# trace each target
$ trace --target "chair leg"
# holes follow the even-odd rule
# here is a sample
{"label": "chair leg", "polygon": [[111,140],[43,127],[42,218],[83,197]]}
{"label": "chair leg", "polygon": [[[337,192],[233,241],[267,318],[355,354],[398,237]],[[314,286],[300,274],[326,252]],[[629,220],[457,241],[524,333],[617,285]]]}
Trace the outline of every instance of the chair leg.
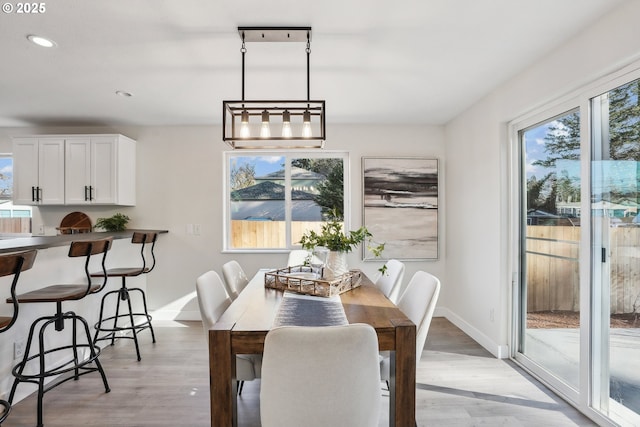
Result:
{"label": "chair leg", "polygon": [[154,331],[151,320],[151,316],[149,315],[147,305],[145,292],[142,289],[138,288],[133,288],[129,290],[132,291],[137,291],[141,294],[143,305],[144,311],[144,315],[152,336],[152,342],[156,344],[156,340]]}
{"label": "chair leg", "polygon": [[[117,301],[119,302],[118,296],[119,294],[119,290],[113,290],[104,294],[101,300],[101,304],[100,309],[98,320],[94,326],[96,330],[94,335],[93,342],[95,344],[99,341],[104,340],[111,339],[111,345],[115,344],[114,343],[115,335],[115,330],[117,326],[117,316],[114,320],[114,330],[101,337],[100,336],[100,332],[107,332],[103,329],[103,325],[106,321],[104,315],[104,311],[105,305],[108,301],[110,295],[117,294]],[[116,315],[118,310],[116,307]]]}
{"label": "chair leg", "polygon": [[93,344],[91,338],[91,333],[87,321],[82,317],[74,315],[74,326],[76,320],[81,321],[84,327],[86,338],[89,345],[90,353],[90,357],[93,361],[102,378],[105,389],[105,393],[110,393],[110,388],[103,368],[96,353],[96,348]]}
{"label": "chair leg", "polygon": [[2,415],[0,415],[0,425],[5,421],[9,414],[11,410],[11,406],[8,402],[4,400],[0,400],[0,406],[4,408],[3,411]]}
{"label": "chair leg", "polygon": [[140,352],[139,345],[137,337],[137,333],[135,325],[135,320],[133,315],[133,311],[132,307],[131,300],[128,296],[127,298],[127,302],[129,311],[129,316],[131,324],[131,329],[136,350],[137,358],[138,361],[141,361],[141,357]]}

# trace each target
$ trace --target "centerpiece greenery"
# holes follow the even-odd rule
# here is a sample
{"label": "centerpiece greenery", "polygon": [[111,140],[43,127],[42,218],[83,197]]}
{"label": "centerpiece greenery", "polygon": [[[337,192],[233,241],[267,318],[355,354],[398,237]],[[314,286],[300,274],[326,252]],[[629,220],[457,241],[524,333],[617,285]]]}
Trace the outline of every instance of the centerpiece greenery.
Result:
{"label": "centerpiece greenery", "polygon": [[95,226],[109,232],[124,231],[128,222],[131,221],[129,217],[121,213],[117,213],[112,216],[108,218],[99,218],[96,222]]}
{"label": "centerpiece greenery", "polygon": [[[317,247],[325,247],[330,251],[341,252],[346,253],[351,252],[354,248],[363,243],[367,242],[367,249],[377,257],[381,255],[384,249],[384,243],[377,244],[373,242],[373,236],[365,226],[347,233],[343,231],[342,217],[338,214],[337,210],[334,209],[329,212],[328,220],[322,225],[320,233],[314,230],[310,230],[304,233],[300,239],[300,243],[304,249],[312,251]],[[383,274],[386,270],[386,266],[383,266],[379,269]]]}

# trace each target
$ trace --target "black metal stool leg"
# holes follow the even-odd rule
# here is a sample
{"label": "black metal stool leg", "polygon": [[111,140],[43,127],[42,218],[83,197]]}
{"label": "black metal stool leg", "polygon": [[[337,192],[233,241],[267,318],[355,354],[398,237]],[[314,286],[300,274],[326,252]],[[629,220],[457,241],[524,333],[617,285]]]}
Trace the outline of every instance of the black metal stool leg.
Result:
{"label": "black metal stool leg", "polygon": [[101,331],[102,327],[103,320],[104,314],[104,310],[105,302],[108,296],[114,292],[115,291],[109,291],[111,292],[107,292],[102,298],[101,301],[100,310],[99,314],[98,321],[95,325],[95,330],[96,328],[95,334],[93,339],[93,343],[96,344],[99,339],[99,335]]}
{"label": "black metal stool leg", "polygon": [[90,354],[91,358],[95,364],[97,369],[101,375],[104,385],[106,394],[110,392],[110,388],[104,371],[98,357],[96,353],[96,347],[92,344],[91,335],[88,323],[83,317],[74,315],[74,324],[76,319],[77,320],[81,321],[84,327],[85,332],[87,340],[89,344]]}
{"label": "black metal stool leg", "polygon": [[128,307],[129,311],[129,316],[131,324],[131,329],[136,350],[137,358],[138,361],[141,361],[141,358],[137,336],[137,332],[135,322],[134,315],[130,298],[127,298]]}
{"label": "black metal stool leg", "polygon": [[0,414],[0,425],[5,421],[9,414],[11,410],[11,406],[8,402],[4,400],[0,400],[0,406],[4,408],[2,414],[1,416]]}
{"label": "black metal stool leg", "polygon": [[149,328],[152,336],[152,342],[156,344],[155,334],[153,329],[152,322],[151,323],[152,317],[148,313],[145,293],[142,289],[138,288],[132,288],[128,290],[131,292],[136,291],[140,293],[142,298],[144,311],[143,315],[145,316],[145,320],[143,328]]}

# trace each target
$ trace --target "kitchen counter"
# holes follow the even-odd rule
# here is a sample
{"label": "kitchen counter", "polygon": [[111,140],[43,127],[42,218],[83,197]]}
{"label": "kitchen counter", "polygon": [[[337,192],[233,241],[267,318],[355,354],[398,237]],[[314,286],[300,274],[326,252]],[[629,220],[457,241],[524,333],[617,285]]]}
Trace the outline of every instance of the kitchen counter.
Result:
{"label": "kitchen counter", "polygon": [[119,239],[130,239],[133,233],[137,231],[144,232],[168,233],[168,230],[138,229],[128,229],[121,232],[97,232],[59,235],[53,236],[39,236],[12,238],[4,240],[0,240],[0,254],[25,250],[36,249],[43,249],[61,246],[67,246],[73,241],[100,239],[109,237],[113,237],[114,240]]}

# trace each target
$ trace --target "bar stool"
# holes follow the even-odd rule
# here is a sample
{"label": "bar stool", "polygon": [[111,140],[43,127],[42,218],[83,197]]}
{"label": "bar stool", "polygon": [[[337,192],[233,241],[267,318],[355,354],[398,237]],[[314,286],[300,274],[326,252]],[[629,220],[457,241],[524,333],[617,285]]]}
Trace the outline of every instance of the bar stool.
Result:
{"label": "bar stool", "polygon": [[[80,376],[95,372],[100,372],[106,393],[110,391],[105,373],[98,359],[101,350],[93,344],[87,320],[72,311],[62,312],[62,302],[82,299],[86,296],[101,291],[106,283],[106,279],[99,285],[92,283],[89,271],[89,264],[92,256],[101,254],[101,264],[104,271],[106,255],[111,247],[112,239],[71,242],[68,257],[86,257],[84,268],[87,284],[57,284],[15,296],[7,300],[8,302],[27,303],[56,303],[56,311],[54,315],[40,317],[33,322],[30,328],[23,360],[14,366],[12,373],[15,377],[8,401],[12,403],[18,384],[22,382],[32,383],[38,385],[37,412],[37,427],[43,427],[43,397],[45,393],[71,379],[78,380]],[[71,344],[48,348],[45,345],[45,337],[49,326],[53,325],[56,331],[60,332],[64,330],[66,321],[70,321],[72,326],[71,336],[64,337],[60,334],[55,334],[59,339],[70,338]],[[38,344],[38,352],[32,356],[29,356],[34,337],[37,336]],[[58,378],[45,385],[45,379],[58,376]],[[56,360],[50,363],[55,366],[47,367],[45,361]],[[86,343],[77,341],[86,337]],[[81,350],[85,354],[81,357]]]}
{"label": "bar stool", "polygon": [[[152,317],[148,312],[145,293],[141,288],[128,288],[126,284],[126,278],[149,273],[155,267],[156,261],[154,249],[158,234],[154,232],[133,232],[131,244],[141,244],[142,267],[129,267],[109,269],[105,272],[92,273],[92,277],[121,277],[121,285],[120,289],[107,292],[102,299],[100,310],[99,319],[95,326],[94,344],[102,340],[111,340],[111,345],[115,343],[116,333],[123,331],[131,331],[131,336],[121,334],[120,338],[133,339],[136,348],[137,360],[141,360],[137,334],[144,329],[149,329],[152,336],[152,343],[156,342],[154,331],[152,325]],[[134,291],[139,292],[142,298],[144,313],[133,313],[130,295]],[[105,303],[110,295],[118,295],[114,316],[104,317],[104,309]],[[152,257],[152,265],[147,268],[147,259],[145,255],[145,248],[146,244],[151,244],[148,255]],[[120,313],[120,301],[127,301],[128,313]],[[118,325],[118,319],[129,319],[129,324]],[[109,327],[104,323],[113,320],[113,326]],[[144,318],[142,322],[136,324],[135,318]],[[98,336],[102,332],[107,332],[102,336]]]}
{"label": "bar stool", "polygon": [[[13,315],[9,317],[7,316],[0,316],[0,333],[4,332],[11,328],[17,319],[18,313],[18,304],[15,297],[16,286],[21,272],[32,268],[37,252],[36,250],[0,255],[0,277],[13,275],[10,292],[13,303]],[[0,416],[0,424],[5,421],[11,410],[11,405],[6,400],[0,400],[0,406],[4,409]]]}

